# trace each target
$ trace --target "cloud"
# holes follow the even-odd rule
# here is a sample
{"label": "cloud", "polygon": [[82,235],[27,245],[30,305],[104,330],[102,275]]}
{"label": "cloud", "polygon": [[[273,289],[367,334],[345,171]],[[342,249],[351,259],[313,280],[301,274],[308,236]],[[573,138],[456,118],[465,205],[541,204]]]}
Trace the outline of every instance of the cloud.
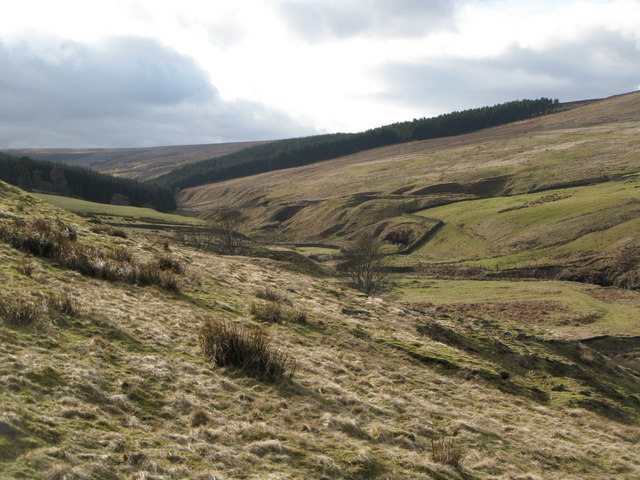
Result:
{"label": "cloud", "polygon": [[97,45],[87,45],[65,40],[46,38],[15,42],[11,44],[0,42],[0,106],[0,147],[70,146],[77,147],[102,146],[144,146],[279,138],[312,133],[288,117],[253,102],[229,102],[222,99],[206,73],[189,57],[180,54],[155,40],[133,37],[109,39]]}
{"label": "cloud", "polygon": [[459,0],[352,0],[348,1],[334,0],[283,0],[279,5],[282,14],[289,25],[300,35],[310,41],[318,41],[334,38],[342,39],[360,35],[379,37],[405,37],[418,36],[431,31],[453,26],[453,19]]}
{"label": "cloud", "polygon": [[520,98],[537,98],[544,96],[567,101],[604,97],[633,90],[640,76],[640,50],[636,40],[605,29],[595,29],[572,41],[567,40],[557,43],[545,50],[535,50],[514,45],[498,56],[487,59],[450,58],[402,64],[387,64],[378,71],[387,87],[382,97],[389,101],[420,106],[428,112],[441,113],[453,110],[493,104]]}

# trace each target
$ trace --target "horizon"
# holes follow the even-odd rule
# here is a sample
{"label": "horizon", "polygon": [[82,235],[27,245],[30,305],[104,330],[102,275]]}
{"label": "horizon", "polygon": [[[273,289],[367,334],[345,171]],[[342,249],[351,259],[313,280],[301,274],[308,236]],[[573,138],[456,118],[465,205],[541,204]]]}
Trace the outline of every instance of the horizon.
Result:
{"label": "horizon", "polygon": [[404,0],[390,5],[380,0],[359,0],[346,4],[331,0],[296,1],[290,0],[248,1],[240,5],[223,2],[212,6],[194,2],[83,2],[67,0],[52,5],[40,0],[30,0],[8,7],[0,20],[0,65],[6,73],[0,84],[0,98],[5,106],[0,116],[0,148],[140,148],[271,140],[339,132],[358,132],[384,125],[523,98],[557,97],[562,103],[637,91],[640,86],[640,31],[640,1],[633,0],[537,2],[458,0],[453,2]]}

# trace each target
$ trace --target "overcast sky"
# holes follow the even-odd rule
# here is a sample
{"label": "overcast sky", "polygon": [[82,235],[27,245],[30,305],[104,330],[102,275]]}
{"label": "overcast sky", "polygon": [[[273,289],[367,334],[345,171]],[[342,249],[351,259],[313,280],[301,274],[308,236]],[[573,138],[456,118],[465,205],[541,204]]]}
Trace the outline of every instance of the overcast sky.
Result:
{"label": "overcast sky", "polygon": [[328,132],[354,132],[390,123],[524,98],[549,97],[567,101],[608,96],[640,89],[640,0],[592,1],[554,0],[177,0],[0,0],[0,148],[43,147],[125,147],[272,139]]}

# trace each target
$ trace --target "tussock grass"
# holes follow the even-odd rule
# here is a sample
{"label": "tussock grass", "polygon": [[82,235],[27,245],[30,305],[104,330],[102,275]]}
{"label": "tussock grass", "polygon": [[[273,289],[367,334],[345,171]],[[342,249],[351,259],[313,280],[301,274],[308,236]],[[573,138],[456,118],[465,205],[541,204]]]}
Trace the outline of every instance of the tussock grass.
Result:
{"label": "tussock grass", "polygon": [[269,287],[265,287],[254,291],[254,295],[258,298],[269,301],[274,302],[281,303],[285,303],[291,306],[291,299],[285,294],[273,288]]}
{"label": "tussock grass", "polygon": [[209,318],[204,320],[198,331],[200,343],[204,355],[207,360],[221,367],[229,366],[239,368],[249,375],[263,379],[273,381],[292,377],[297,367],[296,361],[273,344],[267,334],[262,329],[250,329],[225,321]]}
{"label": "tussock grass", "polygon": [[201,407],[197,407],[192,413],[190,418],[192,427],[197,427],[207,425],[210,421],[209,415],[205,409]]}
{"label": "tussock grass", "polygon": [[148,262],[141,262],[134,259],[132,254],[120,246],[112,252],[93,246],[78,244],[75,229],[61,224],[56,227],[44,219],[36,219],[28,223],[16,222],[10,226],[0,224],[0,238],[18,249],[39,257],[54,259],[62,266],[87,276],[110,281],[119,281],[144,285],[155,285],[171,291],[178,291],[180,287],[175,274],[184,272],[184,265],[178,260],[167,255]]}
{"label": "tussock grass", "polygon": [[171,255],[166,254],[159,257],[155,260],[156,265],[163,271],[169,271],[173,272],[177,274],[183,274],[186,268],[184,262],[177,258]]}
{"label": "tussock grass", "polygon": [[36,265],[32,262],[26,259],[25,259],[16,266],[17,271],[22,274],[28,277],[32,277],[32,276],[36,269]]}
{"label": "tussock grass", "polygon": [[290,307],[275,301],[269,301],[264,304],[254,303],[251,306],[251,313],[255,319],[269,323],[285,323],[289,322],[296,323],[307,323],[307,312],[303,309]]}
{"label": "tussock grass", "polygon": [[78,303],[71,292],[64,290],[50,296],[48,300],[48,305],[50,310],[56,311],[69,316],[75,316],[79,314],[81,309]]}
{"label": "tussock grass", "polygon": [[307,323],[307,313],[304,308],[294,307],[292,299],[284,293],[270,287],[265,287],[254,291],[254,295],[258,298],[266,300],[266,303],[252,303],[251,308],[251,313],[255,319],[269,323],[284,323],[288,322],[299,323]]}
{"label": "tussock grass", "polygon": [[447,465],[457,469],[461,468],[461,463],[465,456],[465,449],[458,440],[453,437],[443,435],[431,439],[431,452],[434,463],[435,462]]}
{"label": "tussock grass", "polygon": [[22,298],[6,298],[0,297],[0,320],[7,325],[15,327],[30,328],[42,327],[48,324],[47,308],[45,303],[41,300],[28,299]]}

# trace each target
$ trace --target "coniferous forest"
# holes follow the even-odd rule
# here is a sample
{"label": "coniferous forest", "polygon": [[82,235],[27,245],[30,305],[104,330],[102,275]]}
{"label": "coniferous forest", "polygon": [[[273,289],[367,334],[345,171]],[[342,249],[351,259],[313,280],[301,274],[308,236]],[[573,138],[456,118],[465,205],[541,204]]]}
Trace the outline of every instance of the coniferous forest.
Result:
{"label": "coniferous forest", "polygon": [[50,193],[61,195],[78,197],[82,199],[100,203],[123,203],[135,206],[149,206],[160,211],[170,211],[176,208],[175,200],[172,192],[169,188],[153,183],[142,183],[134,180],[122,178],[96,172],[85,168],[24,157],[20,158],[2,153],[0,153],[0,179],[26,190]]}
{"label": "coniferous forest", "polygon": [[556,110],[559,104],[557,99],[540,98],[536,100],[518,100],[497,105],[449,113],[435,117],[418,119],[393,124],[358,133],[348,134],[340,133],[283,140],[254,147],[227,155],[183,166],[153,180],[175,189],[185,188],[286,168],[296,167],[355,153],[364,150],[405,142],[457,135],[550,113]]}

